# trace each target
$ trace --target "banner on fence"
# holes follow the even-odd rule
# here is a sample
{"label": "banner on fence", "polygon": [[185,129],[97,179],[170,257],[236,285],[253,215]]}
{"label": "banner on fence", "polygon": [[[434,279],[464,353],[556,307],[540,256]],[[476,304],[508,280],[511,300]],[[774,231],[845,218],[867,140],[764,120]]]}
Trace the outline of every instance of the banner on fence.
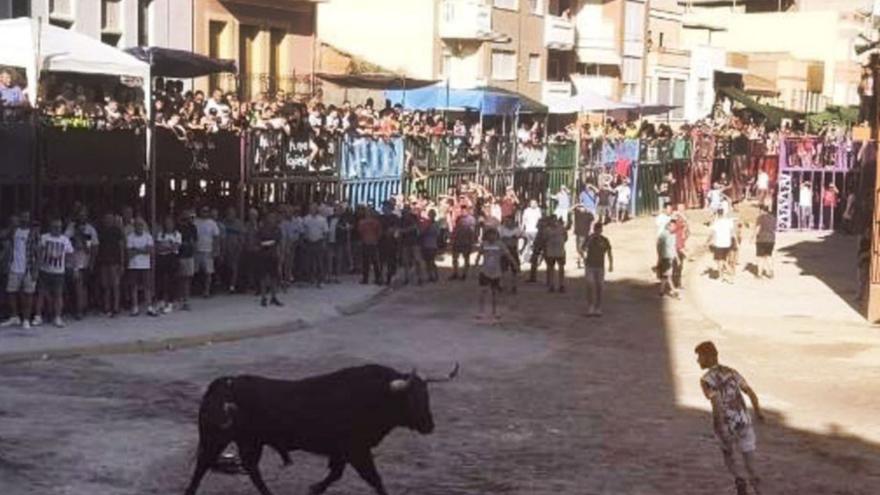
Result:
{"label": "banner on fence", "polygon": [[215,133],[209,133],[202,131],[190,131],[183,135],[164,128],[157,128],[155,133],[156,145],[156,159],[157,173],[161,176],[185,176],[199,175],[208,178],[222,178],[234,180],[240,176],[240,155],[241,137],[235,133],[222,131]]}
{"label": "banner on fence", "polygon": [[7,124],[0,125],[0,165],[0,181],[7,182],[30,181],[33,176],[33,155],[35,135],[33,126],[27,123]]}
{"label": "banner on fence", "polygon": [[342,151],[340,167],[340,173],[343,180],[360,180],[371,179],[400,178],[403,170],[404,162],[404,147],[402,138],[378,139],[363,137],[345,138],[342,142]]}
{"label": "banner on fence", "polygon": [[94,178],[117,179],[143,178],[145,169],[145,139],[143,133],[131,130],[116,130],[110,131],[83,129],[65,129],[50,127],[43,131],[45,143],[47,172],[50,177],[65,178]]}

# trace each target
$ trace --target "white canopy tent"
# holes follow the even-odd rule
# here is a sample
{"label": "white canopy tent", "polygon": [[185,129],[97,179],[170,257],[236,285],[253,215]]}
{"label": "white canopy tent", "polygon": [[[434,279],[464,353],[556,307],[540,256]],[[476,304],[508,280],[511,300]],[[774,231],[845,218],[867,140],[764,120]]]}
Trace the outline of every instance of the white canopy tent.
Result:
{"label": "white canopy tent", "polygon": [[635,109],[636,105],[611,100],[600,95],[580,88],[576,94],[571,96],[554,99],[548,102],[548,106],[550,114],[565,114],[595,112],[607,112],[626,109]]}
{"label": "white canopy tent", "polygon": [[152,109],[149,103],[151,97],[150,66],[128,54],[83,34],[61,28],[29,18],[0,20],[0,64],[24,68],[28,82],[28,98],[33,106],[36,102],[39,84],[39,74],[44,71],[53,72],[67,72],[137,77],[142,79],[145,96],[145,106],[148,112]]}

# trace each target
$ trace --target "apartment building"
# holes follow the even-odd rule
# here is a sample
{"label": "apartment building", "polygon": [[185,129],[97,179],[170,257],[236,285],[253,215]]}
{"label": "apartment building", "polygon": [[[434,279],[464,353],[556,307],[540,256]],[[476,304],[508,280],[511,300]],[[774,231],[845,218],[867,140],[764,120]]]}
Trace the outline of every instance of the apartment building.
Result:
{"label": "apartment building", "polygon": [[687,97],[690,92],[692,71],[691,52],[683,47],[683,23],[684,9],[678,5],[677,0],[651,0],[649,11],[648,46],[646,56],[647,62],[646,101],[662,105],[670,105],[675,107],[669,116],[672,120],[684,120],[687,112],[686,106],[695,102]]}
{"label": "apartment building", "polygon": [[244,98],[252,98],[260,93],[281,91],[309,96],[312,90],[316,45],[316,0],[194,0],[193,35],[193,50],[212,57],[237,60],[239,76],[221,75],[196,81],[196,88],[204,90],[214,89],[237,90]]}
{"label": "apartment building", "polygon": [[402,75],[427,80],[446,80],[455,87],[495,86],[520,93],[534,99],[546,101],[560,95],[571,95],[569,76],[574,69],[575,27],[571,17],[573,2],[569,0],[373,0],[366,2],[359,0],[334,0],[318,6],[318,29],[321,42]]}
{"label": "apartment building", "polygon": [[[859,83],[860,65],[866,60],[856,55],[854,47],[858,42],[857,36],[865,29],[869,20],[867,13],[872,2],[861,0],[787,0],[783,1],[741,0],[735,3],[712,0],[683,0],[679,2],[686,8],[685,18],[688,23],[713,24],[722,28],[715,36],[716,43],[729,51],[756,55],[763,61],[757,66],[766,67],[765,54],[773,54],[774,63],[784,65],[768,72],[789,74],[795,66],[803,72],[796,77],[788,77],[776,91],[786,93],[781,99],[786,107],[802,111],[823,107],[827,104],[848,105],[858,104],[857,88]],[[822,67],[822,84],[817,84],[813,80],[818,62]],[[800,95],[800,91],[819,92],[818,96]],[[755,33],[773,33],[761,37]],[[795,79],[803,82],[794,84]]]}
{"label": "apartment building", "polygon": [[192,50],[192,0],[0,0],[0,18],[33,17],[42,19],[56,26],[74,30],[120,48],[136,46],[161,46],[187,50]]}
{"label": "apartment building", "polygon": [[576,87],[616,100],[638,103],[642,102],[645,95],[645,45],[647,25],[647,2],[643,0],[577,0],[573,8],[576,27],[576,67],[572,79]]}

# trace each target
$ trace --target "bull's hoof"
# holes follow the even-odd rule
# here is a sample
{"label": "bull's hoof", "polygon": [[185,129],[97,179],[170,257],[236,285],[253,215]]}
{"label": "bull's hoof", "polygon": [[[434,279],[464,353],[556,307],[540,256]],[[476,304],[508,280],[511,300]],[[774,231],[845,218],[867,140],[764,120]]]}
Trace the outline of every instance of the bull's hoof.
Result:
{"label": "bull's hoof", "polygon": [[326,489],[321,483],[317,483],[312,485],[309,487],[309,495],[319,495],[323,494],[326,490]]}

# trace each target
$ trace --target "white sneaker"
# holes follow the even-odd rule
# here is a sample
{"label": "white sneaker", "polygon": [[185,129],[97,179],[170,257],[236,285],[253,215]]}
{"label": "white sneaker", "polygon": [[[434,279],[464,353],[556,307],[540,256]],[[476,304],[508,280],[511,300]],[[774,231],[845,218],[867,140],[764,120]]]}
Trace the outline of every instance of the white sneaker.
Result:
{"label": "white sneaker", "polygon": [[60,317],[56,317],[58,318],[55,318],[53,323],[55,327],[59,328],[63,328],[66,326],[62,319]]}
{"label": "white sneaker", "polygon": [[5,328],[14,326],[18,326],[22,324],[22,320],[18,317],[12,317],[0,323],[0,327]]}
{"label": "white sneaker", "polygon": [[168,303],[161,308],[161,313],[166,314],[170,314],[173,310],[173,305],[169,303]]}
{"label": "white sneaker", "polygon": [[31,328],[31,324],[29,321],[25,320],[21,323],[22,328],[27,330]]}
{"label": "white sneaker", "polygon": [[602,314],[602,310],[597,308],[597,309],[594,310],[594,315],[598,317],[601,317],[603,313]]}
{"label": "white sneaker", "polygon": [[39,315],[35,315],[31,321],[31,326],[36,327],[38,327],[42,325],[43,321],[42,317]]}

